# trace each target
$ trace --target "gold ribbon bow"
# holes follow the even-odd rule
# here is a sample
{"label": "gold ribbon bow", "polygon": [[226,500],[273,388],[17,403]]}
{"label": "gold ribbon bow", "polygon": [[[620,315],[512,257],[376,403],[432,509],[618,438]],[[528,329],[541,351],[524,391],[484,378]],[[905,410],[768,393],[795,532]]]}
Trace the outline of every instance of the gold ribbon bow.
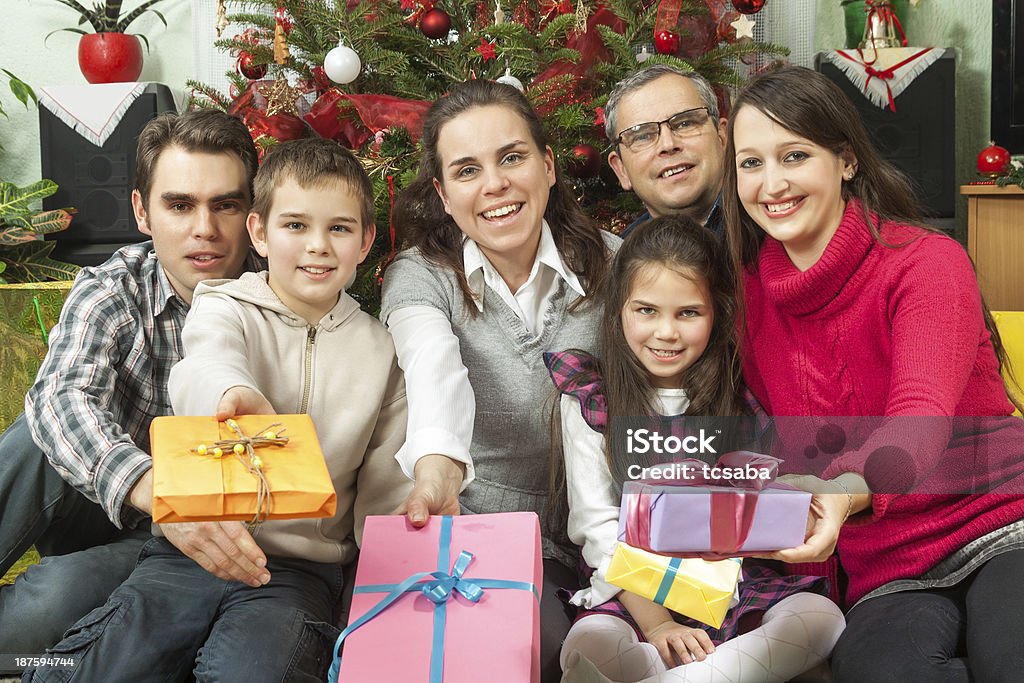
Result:
{"label": "gold ribbon bow", "polygon": [[[285,430],[281,423],[273,423],[252,436],[246,436],[241,428],[235,420],[229,419],[224,423],[238,437],[234,439],[222,439],[213,443],[212,449],[203,443],[189,451],[201,455],[210,455],[218,458],[227,452],[233,453],[243,465],[257,480],[257,504],[253,519],[246,525],[255,536],[260,524],[269,517],[272,507],[270,487],[262,468],[263,462],[254,449],[272,446],[284,447],[290,439],[286,436],[280,436]],[[281,431],[273,431],[278,427]]]}

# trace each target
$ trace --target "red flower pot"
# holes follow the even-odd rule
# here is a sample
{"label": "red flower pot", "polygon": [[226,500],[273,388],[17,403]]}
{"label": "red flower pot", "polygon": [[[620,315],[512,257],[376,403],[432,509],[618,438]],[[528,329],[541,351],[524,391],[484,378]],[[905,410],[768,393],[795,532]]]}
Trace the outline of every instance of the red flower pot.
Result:
{"label": "red flower pot", "polygon": [[119,33],[104,32],[84,35],[79,42],[78,58],[81,71],[89,83],[133,82],[137,80],[141,72],[143,64],[142,46],[136,36]]}

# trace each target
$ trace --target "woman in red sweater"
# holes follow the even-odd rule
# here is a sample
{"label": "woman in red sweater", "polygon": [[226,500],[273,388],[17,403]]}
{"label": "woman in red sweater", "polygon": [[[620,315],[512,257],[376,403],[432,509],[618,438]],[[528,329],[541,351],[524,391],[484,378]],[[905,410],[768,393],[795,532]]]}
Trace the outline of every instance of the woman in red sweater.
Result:
{"label": "woman in red sweater", "polygon": [[1024,661],[1019,635],[1024,629],[1024,497],[1000,494],[1022,492],[1024,422],[1014,417],[1000,373],[1004,353],[967,255],[956,241],[917,223],[920,214],[910,182],[876,153],[853,105],[832,81],[806,68],[786,67],[758,78],[737,98],[729,123],[724,204],[728,237],[743,282],[745,307],[744,376],[749,387],[769,413],[778,417],[777,426],[792,471],[811,472],[790,482],[816,494],[806,544],[775,555],[786,562],[821,562],[836,549],[848,577],[849,624],[832,657],[836,681],[1019,681]]}

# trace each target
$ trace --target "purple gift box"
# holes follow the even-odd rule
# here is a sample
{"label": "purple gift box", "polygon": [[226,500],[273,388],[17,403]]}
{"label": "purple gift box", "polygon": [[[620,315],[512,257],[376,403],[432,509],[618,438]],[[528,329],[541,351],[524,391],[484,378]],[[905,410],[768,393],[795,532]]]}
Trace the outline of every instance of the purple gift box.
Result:
{"label": "purple gift box", "polygon": [[668,484],[645,481],[629,481],[624,484],[618,536],[620,541],[658,553],[716,553],[727,555],[769,552],[798,546],[804,542],[811,499],[811,494],[780,483],[767,483],[759,490],[734,486],[710,486],[683,481]]}

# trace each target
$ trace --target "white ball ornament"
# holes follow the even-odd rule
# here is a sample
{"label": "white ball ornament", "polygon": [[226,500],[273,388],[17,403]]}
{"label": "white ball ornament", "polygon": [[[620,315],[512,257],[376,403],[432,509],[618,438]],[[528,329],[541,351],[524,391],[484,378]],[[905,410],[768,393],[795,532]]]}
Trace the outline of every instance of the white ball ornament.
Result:
{"label": "white ball ornament", "polygon": [[324,70],[327,76],[333,81],[340,84],[348,84],[355,80],[360,73],[361,63],[358,54],[351,48],[339,43],[339,45],[328,52],[325,57],[324,64]]}
{"label": "white ball ornament", "polygon": [[496,79],[496,82],[513,87],[521,92],[524,92],[524,85],[519,79],[511,75],[510,70],[507,68],[504,75]]}

